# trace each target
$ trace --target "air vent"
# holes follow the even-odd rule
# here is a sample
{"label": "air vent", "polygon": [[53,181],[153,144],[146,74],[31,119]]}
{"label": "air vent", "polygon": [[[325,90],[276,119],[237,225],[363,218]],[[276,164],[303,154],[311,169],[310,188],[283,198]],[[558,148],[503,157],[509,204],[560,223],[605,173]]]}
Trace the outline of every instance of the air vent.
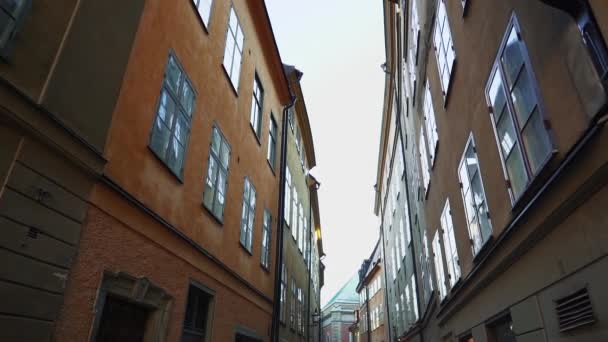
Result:
{"label": "air vent", "polygon": [[593,324],[595,320],[590,298],[587,289],[584,288],[572,294],[555,301],[556,305],[556,310],[559,323],[560,332],[567,332],[583,326]]}

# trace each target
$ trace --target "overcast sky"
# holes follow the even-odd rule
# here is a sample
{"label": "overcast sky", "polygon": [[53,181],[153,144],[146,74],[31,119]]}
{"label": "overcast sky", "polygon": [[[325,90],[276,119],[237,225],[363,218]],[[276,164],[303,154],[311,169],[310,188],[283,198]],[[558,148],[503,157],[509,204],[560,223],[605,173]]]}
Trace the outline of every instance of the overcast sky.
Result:
{"label": "overcast sky", "polygon": [[362,261],[369,256],[378,238],[379,220],[373,215],[374,187],[376,175],[384,81],[384,74],[380,67],[384,60],[384,47],[382,2],[367,0],[266,0],[280,52],[284,63],[294,65],[303,72],[302,86],[314,137],[317,165],[313,173],[322,184],[319,191],[322,229],[324,248],[327,255],[324,261],[326,266],[325,285],[322,291],[322,305],[349,279],[357,272]]}

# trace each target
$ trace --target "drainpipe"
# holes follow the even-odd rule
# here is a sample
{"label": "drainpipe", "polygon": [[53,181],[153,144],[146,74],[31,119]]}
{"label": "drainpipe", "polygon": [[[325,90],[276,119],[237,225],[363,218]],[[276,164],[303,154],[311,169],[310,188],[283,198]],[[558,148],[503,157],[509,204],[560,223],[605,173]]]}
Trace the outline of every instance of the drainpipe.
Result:
{"label": "drainpipe", "polygon": [[311,309],[310,305],[311,301],[311,284],[312,266],[311,253],[312,249],[311,247],[312,241],[310,232],[312,231],[312,217],[311,192],[311,186],[316,186],[316,183],[308,187],[309,193],[309,222],[308,229],[309,227],[308,238],[308,244],[307,242],[308,250],[304,252],[307,253],[308,279],[308,286],[307,305],[306,332],[305,339],[309,341],[310,332],[311,328],[310,321]]}
{"label": "drainpipe", "polygon": [[288,142],[288,124],[289,109],[295,106],[296,98],[292,96],[290,103],[283,108],[282,123],[281,146],[279,189],[280,190],[279,197],[277,228],[276,254],[273,304],[270,342],[279,342],[280,310],[280,304],[282,269],[283,260],[284,218],[284,211],[285,185],[287,158]]}

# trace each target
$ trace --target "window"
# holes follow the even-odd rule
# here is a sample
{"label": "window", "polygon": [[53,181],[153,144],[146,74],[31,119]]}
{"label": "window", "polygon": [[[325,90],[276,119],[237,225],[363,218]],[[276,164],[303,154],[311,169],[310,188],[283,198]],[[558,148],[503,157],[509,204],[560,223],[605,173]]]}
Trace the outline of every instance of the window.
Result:
{"label": "window", "polygon": [[298,202],[298,195],[295,186],[292,189],[293,194],[292,195],[292,218],[293,216],[292,223],[293,221],[292,230],[292,236],[293,238],[296,242],[297,244],[298,238],[300,218],[300,214]]}
{"label": "window", "polygon": [[223,65],[230,79],[234,89],[238,91],[242,55],[243,53],[243,47],[244,37],[239,20],[233,6],[230,11],[230,14],[227,33]]}
{"label": "window", "polygon": [[265,269],[269,269],[270,263],[271,239],[271,229],[272,219],[270,211],[265,208],[263,220],[262,239],[262,243],[261,264]]}
{"label": "window", "polygon": [[439,4],[438,4],[434,35],[434,45],[443,97],[447,96],[452,73],[456,58],[454,46],[445,4],[443,0],[438,0]]}
{"label": "window", "polygon": [[192,0],[193,3],[197,9],[201,19],[206,28],[208,28],[209,21],[210,17],[213,0]]}
{"label": "window", "polygon": [[428,160],[424,138],[424,134],[421,126],[420,132],[419,143],[419,155],[421,163],[421,168],[423,185],[424,191],[423,193],[425,198],[430,182],[430,174]]}
{"label": "window", "polygon": [[392,265],[393,281],[396,280],[397,274],[397,266],[396,268],[397,260],[397,256],[396,248],[393,248],[392,251]]}
{"label": "window", "polygon": [[292,179],[290,170],[287,166],[286,170],[285,189],[284,188],[285,195],[284,200],[285,198],[284,207],[284,219],[287,226],[291,226],[292,210],[292,200],[291,196],[292,188]]}
{"label": "window", "polygon": [[203,196],[203,204],[218,220],[223,221],[223,217],[225,202],[225,198],[228,176],[230,152],[230,148],[225,138],[216,125],[213,129],[209,155],[208,171],[205,183],[205,188]]}
{"label": "window", "polygon": [[436,274],[437,285],[439,292],[441,301],[446,297],[447,291],[445,281],[445,275],[443,261],[443,256],[441,248],[440,235],[437,231],[435,234],[432,243],[434,263]]}
{"label": "window", "polygon": [[296,320],[296,314],[295,316],[297,294],[297,290],[295,278],[292,277],[291,289],[290,312],[290,326],[292,330],[295,330]]}
{"label": "window", "polygon": [[208,337],[209,323],[210,319],[209,314],[210,314],[213,300],[213,296],[195,285],[189,285],[188,300],[183,326],[182,339],[183,342],[198,341],[205,341]]}
{"label": "window", "polygon": [[488,340],[495,342],[515,342],[517,341],[515,332],[513,330],[513,323],[510,315],[505,316],[507,317],[500,318],[497,322],[493,322],[488,328]]}
{"label": "window", "polygon": [[285,323],[286,319],[286,307],[287,285],[287,270],[284,263],[280,266],[282,267],[280,290],[280,322]]}
{"label": "window", "polygon": [[252,238],[254,221],[256,200],[256,191],[254,186],[250,182],[249,178],[246,177],[244,184],[244,193],[243,198],[242,217],[240,237],[240,242],[247,251],[252,252]]}
{"label": "window", "polygon": [[453,287],[461,276],[458,254],[457,250],[453,224],[449,200],[446,201],[441,217],[441,225],[442,229],[444,246],[446,255],[447,267],[450,287]]}
{"label": "window", "polygon": [[302,300],[302,290],[301,288],[297,288],[297,302],[296,306],[297,322],[297,328],[298,334],[302,332],[303,323],[302,325],[302,309],[303,305]]}
{"label": "window", "polygon": [[425,89],[425,93],[423,106],[423,110],[428,144],[431,167],[434,163],[438,140],[438,130],[436,125],[435,114],[433,107],[433,103],[428,80],[427,80]]}
{"label": "window", "polygon": [[400,249],[400,257],[401,259],[405,258],[407,245],[406,244],[406,236],[404,232],[403,222],[403,218],[402,217],[399,221],[399,229]]}
{"label": "window", "polygon": [[473,255],[477,255],[481,248],[490,237],[492,233],[492,228],[489,219],[489,214],[487,206],[486,198],[482,183],[475,145],[472,134],[468,142],[462,159],[459,166],[459,177],[461,190],[463,198],[469,233],[472,244]]}
{"label": "window", "polygon": [[275,120],[273,115],[271,114],[270,118],[269,129],[268,150],[267,154],[267,158],[270,164],[273,169],[275,168],[276,153],[277,147],[277,124]]}
{"label": "window", "polygon": [[263,103],[264,91],[258,76],[256,72],[254,80],[254,84],[252,100],[252,106],[251,110],[250,123],[257,137],[259,138],[261,134],[262,121],[263,109]]}
{"label": "window", "polygon": [[412,0],[411,13],[411,22],[410,20],[412,34],[411,36],[412,38],[411,43],[414,56],[410,56],[410,60],[414,65],[417,64],[418,52],[418,44],[419,42],[420,28],[416,0]]}
{"label": "window", "polygon": [[292,107],[290,107],[288,111],[288,120],[290,127],[293,133],[294,130],[295,124],[295,115],[294,108]]}
{"label": "window", "polygon": [[0,3],[0,56],[7,58],[11,51],[12,45],[17,32],[18,32],[22,25],[26,14],[29,10],[31,6],[31,0],[2,0]]}
{"label": "window", "polygon": [[305,238],[304,233],[304,210],[302,205],[300,202],[299,207],[299,209],[298,214],[299,212],[298,225],[298,247],[301,254],[304,250],[304,242]]}
{"label": "window", "polygon": [[177,177],[181,179],[183,176],[183,166],[185,155],[185,150],[188,143],[190,132],[192,115],[196,96],[188,78],[174,56],[170,54],[161,91],[157,114],[150,138],[150,147],[157,157],[162,160]]}
{"label": "window", "polygon": [[486,89],[486,94],[491,110],[491,115],[499,151],[503,161],[503,167],[512,202],[516,201],[552,154],[552,144],[549,137],[548,126],[543,117],[536,88],[537,86],[531,71],[531,66],[527,57],[525,45],[514,21],[511,22],[504,44],[501,48]]}

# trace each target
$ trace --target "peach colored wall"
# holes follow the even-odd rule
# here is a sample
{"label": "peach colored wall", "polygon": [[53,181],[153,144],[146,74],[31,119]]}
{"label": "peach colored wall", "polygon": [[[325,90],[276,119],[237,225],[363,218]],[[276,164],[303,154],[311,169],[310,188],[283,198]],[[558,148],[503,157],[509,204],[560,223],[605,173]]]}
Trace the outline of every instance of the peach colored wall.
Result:
{"label": "peach colored wall", "polygon": [[[222,65],[230,1],[214,1],[210,20],[208,34],[204,29],[196,11],[189,1],[150,0],[146,3],[112,124],[105,154],[108,160],[106,174],[138,199],[261,290],[268,296],[272,296],[273,274],[260,268],[261,232],[263,209],[271,209],[274,225],[277,221],[278,193],[278,175],[273,174],[266,162],[266,153],[270,112],[274,112],[279,128],[282,109],[266,60],[261,52],[261,42],[256,35],[253,19],[244,1],[233,1],[245,35],[242,72],[237,96],[224,72]],[[186,152],[183,185],[148,148],[149,136],[156,113],[163,75],[170,50],[174,53],[192,82],[197,94],[191,129],[191,134]],[[214,123],[218,124],[232,149],[227,189],[224,224],[220,224],[203,208],[202,199],[208,161],[210,136]],[[253,241],[253,256],[246,252],[239,244],[244,177],[249,176],[257,190],[257,197]],[[249,123],[254,71],[258,72],[265,90],[261,145],[257,142]],[[102,207],[108,203],[97,202]]]}

